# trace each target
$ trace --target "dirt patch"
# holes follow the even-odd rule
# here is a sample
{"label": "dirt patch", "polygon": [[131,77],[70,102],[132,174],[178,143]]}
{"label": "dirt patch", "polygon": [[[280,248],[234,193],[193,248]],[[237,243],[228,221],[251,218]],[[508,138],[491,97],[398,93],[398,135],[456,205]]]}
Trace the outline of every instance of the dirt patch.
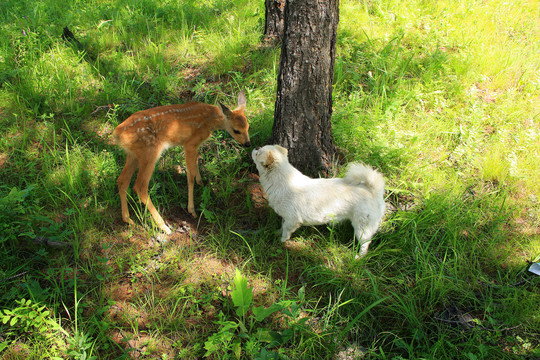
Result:
{"label": "dirt patch", "polygon": [[[231,195],[230,207],[237,209],[238,217],[244,219],[245,225],[251,224],[252,225],[267,217],[270,210],[268,203],[268,198],[259,182],[259,176],[260,175],[246,171],[239,174],[239,178],[234,180],[233,185],[237,190]],[[249,198],[249,204],[246,204],[246,191]]]}
{"label": "dirt patch", "polygon": [[5,165],[9,157],[7,153],[0,153],[0,169],[4,168]]}
{"label": "dirt patch", "polygon": [[476,96],[486,103],[491,103],[496,102],[497,98],[501,95],[500,94],[499,92],[488,89],[485,85],[481,83],[477,83],[470,89],[470,93]]}
{"label": "dirt patch", "polygon": [[140,333],[134,333],[129,331],[118,329],[114,329],[110,335],[112,340],[119,345],[129,353],[131,359],[138,359],[143,358],[147,359],[152,358],[152,359],[157,358],[174,358],[175,353],[172,349],[172,343],[170,339],[166,338],[156,338],[150,334]]}
{"label": "dirt patch", "polygon": [[235,269],[235,264],[229,263],[223,260],[215,258],[208,254],[201,254],[201,256],[192,260],[192,261],[187,264],[180,265],[185,277],[183,282],[190,284],[200,285],[200,284],[214,279],[223,277],[232,279],[234,277]]}
{"label": "dirt patch", "polygon": [[245,177],[253,182],[248,183],[247,188],[253,208],[257,211],[265,212],[268,208],[268,198],[262,187],[259,182],[259,175],[254,173],[250,173]]}
{"label": "dirt patch", "polygon": [[110,307],[107,312],[107,315],[110,321],[128,327],[132,326],[142,330],[148,329],[149,325],[149,315],[139,307],[125,301],[116,301],[115,304]]}

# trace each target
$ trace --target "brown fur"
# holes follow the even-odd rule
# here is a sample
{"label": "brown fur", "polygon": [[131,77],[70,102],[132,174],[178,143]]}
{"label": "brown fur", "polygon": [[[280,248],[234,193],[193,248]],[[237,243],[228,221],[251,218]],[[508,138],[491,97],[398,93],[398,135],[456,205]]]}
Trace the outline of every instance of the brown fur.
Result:
{"label": "brown fur", "polygon": [[195,102],[178,105],[167,105],[141,111],[130,116],[114,130],[113,135],[117,143],[128,153],[125,166],[117,180],[121,202],[123,220],[131,224],[127,202],[127,190],[132,176],[138,166],[139,170],[134,188],[141,201],[147,206],[157,225],[164,231],[170,234],[170,230],[166,225],[154,206],[148,194],[148,185],[156,164],[163,151],[172,146],[184,146],[188,185],[188,212],[196,218],[193,198],[194,180],[200,185],[202,182],[198,167],[198,149],[201,144],[210,137],[213,131],[220,129],[228,131],[232,137],[247,147],[251,145],[248,132],[249,126],[244,112],[246,101],[244,94],[240,92],[238,96],[238,104],[236,109],[232,111],[223,105],[216,106]]}

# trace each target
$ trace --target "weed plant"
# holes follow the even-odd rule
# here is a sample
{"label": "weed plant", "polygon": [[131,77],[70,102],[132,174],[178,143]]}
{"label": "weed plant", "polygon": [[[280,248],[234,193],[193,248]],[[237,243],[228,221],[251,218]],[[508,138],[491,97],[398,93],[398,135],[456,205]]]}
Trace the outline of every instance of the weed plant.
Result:
{"label": "weed plant", "polygon": [[246,91],[252,144],[262,146],[271,134],[280,48],[263,44],[264,2],[247,0],[154,1],[150,0],[63,2],[48,0],[5,0],[0,6],[0,200],[0,358],[153,359],[535,359],[540,357],[540,278],[527,270],[532,262],[540,262],[539,221],[539,45],[537,1],[341,1],[334,83],[333,137],[344,162],[362,161],[378,168],[387,178],[387,214],[366,258],[355,260],[358,249],[350,223],[301,228],[285,246],[278,239],[279,217],[269,208],[257,180],[249,152],[220,132],[202,146],[200,163],[204,186],[196,186],[196,201],[201,218],[192,219],[187,212],[187,188],[182,148],[171,149],[159,160],[150,185],[152,200],[176,231],[168,237],[160,233],[132,190],[129,195],[135,226],[123,224],[115,181],[124,163],[124,153],[110,140],[113,129],[133,112],[160,105],[197,101],[232,105],[239,90]]}

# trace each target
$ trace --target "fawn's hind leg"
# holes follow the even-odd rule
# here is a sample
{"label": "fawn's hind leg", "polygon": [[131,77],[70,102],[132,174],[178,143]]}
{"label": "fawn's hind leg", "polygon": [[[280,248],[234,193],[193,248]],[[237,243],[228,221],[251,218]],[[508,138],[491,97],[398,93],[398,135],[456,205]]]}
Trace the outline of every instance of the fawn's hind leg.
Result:
{"label": "fawn's hind leg", "polygon": [[165,223],[163,219],[153,204],[148,193],[148,187],[150,179],[154,171],[156,163],[159,157],[159,152],[146,157],[144,161],[139,161],[139,170],[135,184],[134,189],[137,193],[140,199],[150,212],[158,227],[168,234],[172,233],[170,229]]}
{"label": "fawn's hind leg", "polygon": [[122,171],[117,180],[118,185],[121,204],[122,218],[125,223],[133,224],[133,221],[130,219],[128,206],[127,203],[127,191],[133,174],[137,168],[138,164],[138,160],[133,154],[127,153],[126,163]]}

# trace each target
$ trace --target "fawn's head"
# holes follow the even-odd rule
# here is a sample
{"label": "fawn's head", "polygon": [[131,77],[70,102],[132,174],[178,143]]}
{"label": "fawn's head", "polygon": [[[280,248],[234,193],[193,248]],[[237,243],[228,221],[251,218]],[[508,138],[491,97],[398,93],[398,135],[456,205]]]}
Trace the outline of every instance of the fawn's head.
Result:
{"label": "fawn's head", "polygon": [[237,108],[231,111],[230,109],[221,103],[219,103],[220,107],[222,111],[225,116],[225,130],[227,130],[231,136],[246,147],[251,146],[248,130],[249,130],[249,125],[246,117],[244,113],[246,102],[246,98],[242,90],[238,95],[237,104]]}

